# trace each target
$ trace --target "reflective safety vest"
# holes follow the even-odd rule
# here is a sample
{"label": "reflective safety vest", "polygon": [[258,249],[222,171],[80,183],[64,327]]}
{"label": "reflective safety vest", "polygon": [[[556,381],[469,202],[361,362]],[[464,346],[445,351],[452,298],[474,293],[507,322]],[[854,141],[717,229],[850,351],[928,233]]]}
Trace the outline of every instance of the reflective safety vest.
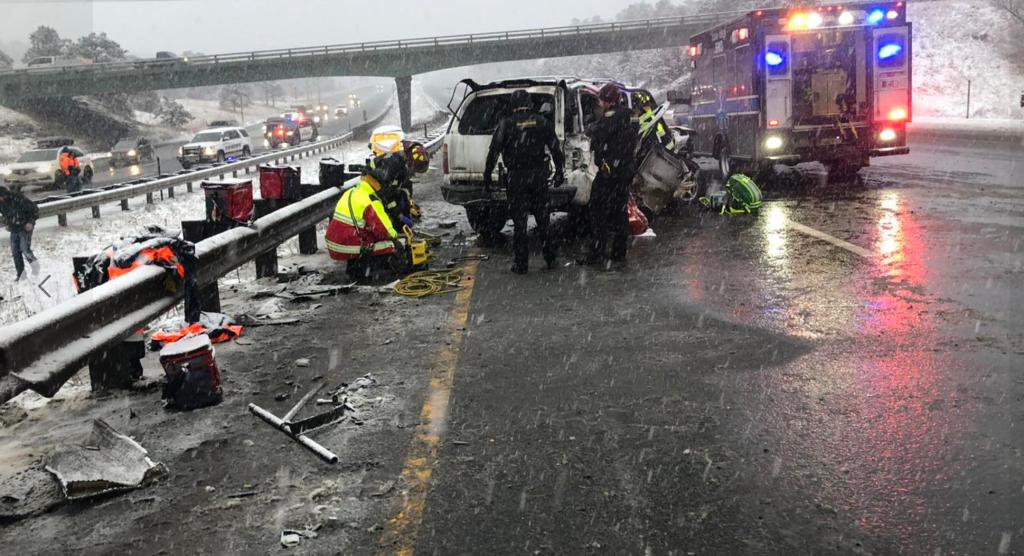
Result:
{"label": "reflective safety vest", "polygon": [[674,148],[674,141],[669,131],[661,118],[656,118],[653,110],[647,109],[639,116],[639,122],[642,138],[646,138],[653,129],[656,133],[658,142],[666,146],[670,150]]}
{"label": "reflective safety vest", "polygon": [[333,217],[328,226],[325,243],[332,259],[345,261],[367,256],[389,255],[395,253],[393,240],[398,237],[391,220],[373,186],[377,181],[371,176],[363,176],[359,184],[346,190],[338,201]]}

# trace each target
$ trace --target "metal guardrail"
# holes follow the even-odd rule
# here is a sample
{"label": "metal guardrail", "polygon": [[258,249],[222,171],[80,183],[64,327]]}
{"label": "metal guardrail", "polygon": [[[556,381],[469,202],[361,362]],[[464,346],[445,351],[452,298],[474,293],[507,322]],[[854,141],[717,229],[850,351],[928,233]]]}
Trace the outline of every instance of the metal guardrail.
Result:
{"label": "metal guardrail", "polygon": [[[0,328],[0,404],[24,391],[33,390],[45,396],[53,396],[64,383],[86,365],[90,356],[122,341],[129,335],[174,307],[181,299],[181,293],[169,293],[164,286],[166,270],[158,267],[143,267],[17,323]],[[288,206],[254,222],[251,226],[235,228],[197,243],[197,280],[201,287],[214,283],[222,276],[329,217],[341,192],[341,188],[331,188]],[[345,186],[354,185],[357,180],[353,178]]]}
{"label": "metal guardrail", "polygon": [[[17,323],[0,327],[0,404],[29,389],[45,396],[52,396],[96,354],[122,341],[129,335],[173,308],[180,302],[182,294],[168,292],[165,287],[166,271],[158,267],[141,267],[125,275]],[[235,228],[197,243],[196,250],[198,261],[196,276],[199,287],[215,284],[219,278],[331,216],[343,188],[331,188],[256,220],[251,226]],[[440,128],[425,139],[425,147],[433,153],[443,144],[444,134]],[[359,181],[355,178],[345,183],[344,187],[353,186]]]}
{"label": "metal guardrail", "polygon": [[[99,206],[144,195],[148,196],[163,190],[172,190],[176,186],[184,185],[188,186],[207,178],[229,174],[237,176],[238,171],[254,167],[266,163],[297,158],[307,154],[315,154],[335,148],[339,144],[353,138],[353,132],[347,132],[333,138],[302,146],[262,154],[219,165],[180,172],[172,176],[147,180],[131,185],[118,184],[104,187],[100,190],[51,201],[38,203],[40,218],[58,216],[62,225],[66,224],[65,215],[73,211],[92,208],[94,217],[99,217]],[[393,108],[393,103],[389,103],[380,115],[360,125],[356,129],[374,125],[386,116]]]}
{"label": "metal guardrail", "polygon": [[389,51],[406,51],[421,48],[434,48],[446,46],[477,45],[504,41],[577,37],[609,33],[635,31],[655,31],[671,29],[683,25],[711,25],[728,20],[745,11],[729,12],[594,24],[497,32],[440,36],[388,41],[365,42],[300,48],[268,50],[192,57],[177,59],[153,59],[99,63],[71,66],[15,69],[0,72],[0,76],[14,75],[32,75],[52,73],[106,73],[142,70],[151,68],[188,67],[237,62],[249,62],[287,58]]}

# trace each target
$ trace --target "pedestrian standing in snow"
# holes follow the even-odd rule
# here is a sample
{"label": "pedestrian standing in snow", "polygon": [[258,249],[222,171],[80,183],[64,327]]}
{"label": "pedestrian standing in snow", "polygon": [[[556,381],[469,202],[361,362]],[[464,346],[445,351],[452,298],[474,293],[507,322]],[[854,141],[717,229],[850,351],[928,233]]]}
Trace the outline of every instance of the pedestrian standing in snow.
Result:
{"label": "pedestrian standing in snow", "polygon": [[[600,89],[599,96],[603,115],[594,125],[591,131],[591,146],[598,172],[593,184],[590,201],[590,214],[592,233],[591,249],[583,263],[603,265],[606,269],[625,266],[629,233],[628,206],[630,193],[629,188],[636,174],[635,154],[639,137],[639,126],[628,109],[620,103],[622,92],[617,85],[610,83]],[[606,252],[609,235],[613,236],[610,259]]]}
{"label": "pedestrian standing in snow", "polygon": [[81,183],[80,178],[81,168],[76,154],[68,148],[64,147],[59,158],[60,169],[64,173],[66,185],[66,189],[68,193],[75,193],[81,190]]}
{"label": "pedestrian standing in snow", "polygon": [[35,224],[38,217],[38,208],[36,204],[20,193],[0,187],[0,211],[11,234],[10,239],[16,274],[16,281],[21,279],[25,269],[25,261],[28,261],[34,274],[39,273],[39,265],[36,258],[31,249],[32,236]]}

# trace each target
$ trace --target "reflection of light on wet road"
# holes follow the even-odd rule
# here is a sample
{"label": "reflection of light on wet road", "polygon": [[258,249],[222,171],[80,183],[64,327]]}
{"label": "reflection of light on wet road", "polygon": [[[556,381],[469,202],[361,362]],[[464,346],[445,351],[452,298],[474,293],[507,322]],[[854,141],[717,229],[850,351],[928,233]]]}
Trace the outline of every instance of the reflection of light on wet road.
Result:
{"label": "reflection of light on wet road", "polygon": [[899,213],[901,200],[898,192],[886,192],[880,201],[879,205],[881,209],[879,212],[877,249],[883,258],[883,262],[887,264],[896,263],[903,260],[903,236]]}
{"label": "reflection of light on wet road", "polygon": [[783,263],[786,255],[786,237],[784,232],[787,224],[787,216],[786,209],[782,204],[773,203],[765,207],[763,214],[765,223],[764,228],[766,247],[766,255],[771,262]]}

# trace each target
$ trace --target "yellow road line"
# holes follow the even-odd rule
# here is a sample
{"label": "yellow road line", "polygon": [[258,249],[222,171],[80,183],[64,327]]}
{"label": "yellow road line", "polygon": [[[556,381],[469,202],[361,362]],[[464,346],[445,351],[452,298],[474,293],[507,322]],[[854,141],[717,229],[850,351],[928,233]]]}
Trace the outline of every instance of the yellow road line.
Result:
{"label": "yellow road line", "polygon": [[845,241],[815,229],[791,220],[787,220],[787,225],[792,228],[800,232],[832,244],[860,256],[864,258],[870,258],[874,255],[869,251],[861,247]]}
{"label": "yellow road line", "polygon": [[408,451],[401,477],[405,490],[401,510],[389,520],[380,540],[378,554],[387,555],[412,555],[415,551],[417,534],[426,508],[426,498],[437,457],[440,440],[445,431],[451,390],[468,319],[470,302],[475,282],[477,262],[473,261],[467,264],[464,273],[465,288],[457,292],[454,305],[449,316],[448,328],[449,344],[443,347],[434,366],[428,395],[421,409],[421,422],[417,427]]}

